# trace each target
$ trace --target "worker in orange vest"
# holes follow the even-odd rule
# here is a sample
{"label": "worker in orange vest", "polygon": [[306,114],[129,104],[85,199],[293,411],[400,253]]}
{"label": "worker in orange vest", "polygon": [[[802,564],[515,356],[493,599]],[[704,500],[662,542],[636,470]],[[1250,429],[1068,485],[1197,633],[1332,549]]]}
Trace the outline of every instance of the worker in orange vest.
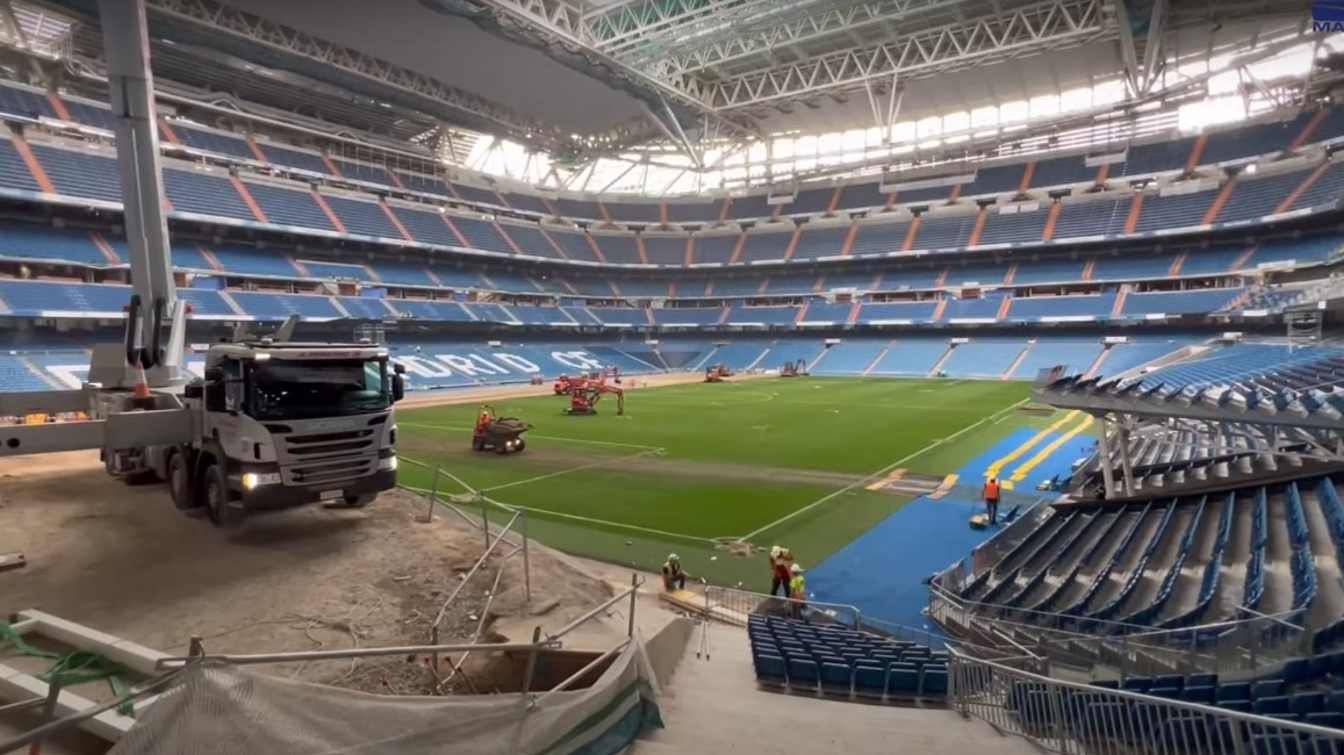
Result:
{"label": "worker in orange vest", "polygon": [[494,412],[492,407],[487,404],[483,404],[475,425],[475,432],[480,433],[484,431],[494,419]]}
{"label": "worker in orange vest", "polygon": [[983,496],[986,504],[989,523],[993,526],[997,521],[997,510],[1000,497],[1000,485],[996,478],[991,477],[986,482],[983,489]]}

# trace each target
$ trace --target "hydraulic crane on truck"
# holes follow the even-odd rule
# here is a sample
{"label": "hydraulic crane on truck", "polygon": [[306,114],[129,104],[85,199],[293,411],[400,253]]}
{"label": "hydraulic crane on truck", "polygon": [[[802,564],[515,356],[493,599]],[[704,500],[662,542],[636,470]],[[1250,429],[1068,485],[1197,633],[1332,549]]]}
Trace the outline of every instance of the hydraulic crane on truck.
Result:
{"label": "hydraulic crane on truck", "polygon": [[202,378],[192,379],[183,362],[188,306],[176,293],[164,205],[144,0],[99,0],[134,293],[127,304],[124,342],[95,346],[87,382],[78,390],[0,394],[0,415],[84,413],[88,421],[0,427],[0,457],[99,448],[107,472],[122,479],[167,479],[175,506],[186,511],[204,509],[217,524],[236,527],[252,511],[319,501],[361,506],[395,485],[397,463],[392,405],[404,394],[403,376],[384,348],[364,343],[294,343],[289,322],[273,338],[239,339],[208,346]]}

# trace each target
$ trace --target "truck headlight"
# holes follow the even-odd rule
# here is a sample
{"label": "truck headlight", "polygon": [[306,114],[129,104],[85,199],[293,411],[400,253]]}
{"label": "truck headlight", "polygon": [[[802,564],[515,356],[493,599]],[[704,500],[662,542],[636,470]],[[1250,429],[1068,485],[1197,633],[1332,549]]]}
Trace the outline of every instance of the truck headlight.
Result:
{"label": "truck headlight", "polygon": [[381,471],[395,471],[398,467],[398,457],[394,456],[391,456],[379,459],[378,468]]}
{"label": "truck headlight", "polygon": [[242,474],[241,481],[242,486],[245,491],[251,491],[261,486],[266,485],[277,484],[281,481],[279,473],[259,473],[249,472]]}

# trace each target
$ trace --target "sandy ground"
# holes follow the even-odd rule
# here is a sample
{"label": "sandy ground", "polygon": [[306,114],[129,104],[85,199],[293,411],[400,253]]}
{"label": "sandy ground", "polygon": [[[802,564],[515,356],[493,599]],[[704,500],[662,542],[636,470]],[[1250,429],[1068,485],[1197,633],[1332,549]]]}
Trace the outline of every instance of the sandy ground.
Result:
{"label": "sandy ground", "polygon": [[[128,486],[106,477],[95,451],[0,459],[0,553],[18,551],[27,555],[26,568],[0,573],[0,616],[32,607],[171,654],[186,653],[191,635],[202,636],[207,653],[254,653],[426,643],[433,616],[485,548],[482,531],[440,508],[431,524],[422,523],[425,500],[397,490],[363,510],[329,510],[313,506],[255,517],[233,535],[175,510],[163,484]],[[552,633],[631,584],[629,569],[570,557],[533,542],[530,549],[532,600],[525,600],[521,555],[499,562],[506,546],[475,576],[443,620],[441,642],[467,640],[475,633],[497,570],[504,572],[484,624],[484,641],[527,641],[535,626]],[[424,676],[400,659],[385,663],[337,661],[264,666],[271,673],[385,693],[420,693]],[[629,604],[623,601],[565,637],[565,648],[605,650],[627,634]],[[425,406],[513,396],[549,395],[550,384],[446,392],[411,397],[404,406]],[[657,576],[636,575],[647,582],[637,596],[635,628],[648,638],[676,615],[657,599]],[[78,734],[47,742],[47,753],[101,752],[106,744]],[[699,372],[625,379],[628,389],[701,381]],[[0,717],[0,739],[34,723],[34,718]],[[488,688],[489,673],[473,660],[464,667]],[[75,690],[94,699],[105,699],[107,688],[88,685]],[[32,663],[0,648],[0,661],[22,666]]]}
{"label": "sandy ground", "polygon": [[[163,485],[125,486],[106,477],[94,452],[72,453],[0,460],[0,552],[23,551],[29,566],[0,574],[0,612],[36,608],[172,654],[185,653],[191,635],[202,636],[208,653],[252,653],[427,643],[431,620],[485,547],[482,531],[441,507],[430,525],[419,521],[427,507],[423,499],[397,490],[363,510],[328,510],[313,506],[253,518],[240,533],[230,535],[174,509]],[[535,626],[552,633],[631,584],[631,571],[574,559],[533,542],[530,547],[532,599],[525,598],[521,553],[502,562],[506,544],[468,584],[442,623],[441,641],[467,640],[475,633],[497,571],[504,570],[481,635],[485,641],[527,641]],[[422,693],[425,675],[396,658],[388,663],[336,661],[266,666],[268,672],[380,692]],[[567,648],[605,650],[626,635],[629,606],[624,600],[564,639]],[[638,596],[637,626],[649,636],[674,616],[659,603],[652,579]],[[99,700],[98,689],[79,692]],[[480,678],[481,667],[466,666]]]}

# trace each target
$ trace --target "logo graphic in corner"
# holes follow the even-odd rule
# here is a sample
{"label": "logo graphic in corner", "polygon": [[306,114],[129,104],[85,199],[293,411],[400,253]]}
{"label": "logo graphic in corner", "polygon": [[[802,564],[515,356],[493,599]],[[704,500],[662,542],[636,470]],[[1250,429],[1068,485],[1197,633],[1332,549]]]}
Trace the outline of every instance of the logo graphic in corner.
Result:
{"label": "logo graphic in corner", "polygon": [[1344,0],[1316,0],[1312,5],[1312,29],[1316,32],[1339,32],[1344,31]]}

